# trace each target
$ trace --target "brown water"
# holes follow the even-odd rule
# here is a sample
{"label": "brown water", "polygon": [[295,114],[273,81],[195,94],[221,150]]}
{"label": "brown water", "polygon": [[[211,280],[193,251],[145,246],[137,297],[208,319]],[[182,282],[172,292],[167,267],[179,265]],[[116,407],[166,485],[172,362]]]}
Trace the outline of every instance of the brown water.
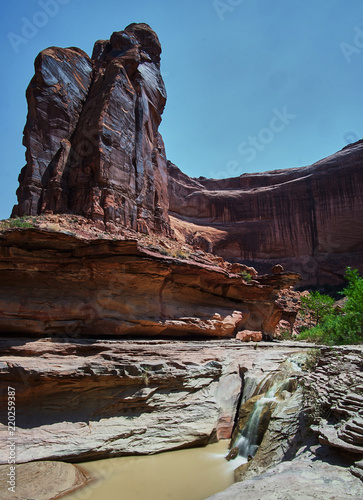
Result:
{"label": "brown water", "polygon": [[71,494],[66,496],[64,500],[200,500],[204,500],[215,493],[225,489],[233,483],[233,471],[241,462],[234,461],[228,462],[224,458],[228,452],[228,441],[222,441],[206,447],[182,450],[154,455],[116,458],[84,463],[80,464],[95,480],[91,483]]}

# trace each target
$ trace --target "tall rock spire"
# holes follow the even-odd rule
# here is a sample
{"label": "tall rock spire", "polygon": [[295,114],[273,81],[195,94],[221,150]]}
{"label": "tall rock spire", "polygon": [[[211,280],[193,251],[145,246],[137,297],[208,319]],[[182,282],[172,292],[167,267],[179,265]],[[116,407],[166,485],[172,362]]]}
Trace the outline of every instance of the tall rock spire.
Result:
{"label": "tall rock spire", "polygon": [[42,213],[74,213],[107,223],[119,224],[144,232],[169,233],[166,155],[163,142],[158,130],[166,101],[166,91],[160,71],[161,46],[157,36],[147,24],[132,24],[123,31],[113,33],[110,40],[96,42],[91,60],[84,52],[74,48],[63,49],[52,47],[41,52],[35,60],[35,74],[27,90],[28,117],[24,132],[27,163],[19,176],[18,203],[14,208],[13,215],[36,215]]}

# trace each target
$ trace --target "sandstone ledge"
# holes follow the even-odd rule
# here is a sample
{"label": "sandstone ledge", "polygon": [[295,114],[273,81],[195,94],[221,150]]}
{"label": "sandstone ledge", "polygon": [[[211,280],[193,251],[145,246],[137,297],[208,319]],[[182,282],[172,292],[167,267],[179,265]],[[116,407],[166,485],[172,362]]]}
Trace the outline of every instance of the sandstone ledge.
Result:
{"label": "sandstone ledge", "polygon": [[[17,458],[19,462],[38,460],[52,460],[83,461],[114,456],[155,453],[168,450],[207,444],[217,439],[227,439],[231,436],[242,384],[242,374],[246,371],[257,380],[278,369],[281,362],[293,353],[300,352],[305,346],[264,343],[257,349],[234,340],[172,341],[160,340],[134,341],[78,339],[60,342],[55,339],[0,339],[0,380],[4,386],[10,385],[16,389],[17,421]],[[7,463],[7,451],[0,452],[0,463]],[[3,412],[6,406],[5,393],[0,401]],[[5,422],[7,416],[3,414],[0,421]],[[3,424],[0,430],[7,432]]]}
{"label": "sandstone ledge", "polygon": [[290,287],[300,279],[299,275],[288,273],[279,275],[256,277],[248,283],[241,274],[232,273],[216,263],[192,253],[183,256],[163,255],[158,249],[141,247],[136,239],[92,239],[63,232],[29,228],[4,231],[0,236],[0,278],[2,285],[0,293],[0,332],[41,335],[59,335],[65,337],[75,337],[84,335],[107,336],[202,337],[235,337],[238,331],[248,329],[273,335],[283,312],[276,298],[279,290]]}

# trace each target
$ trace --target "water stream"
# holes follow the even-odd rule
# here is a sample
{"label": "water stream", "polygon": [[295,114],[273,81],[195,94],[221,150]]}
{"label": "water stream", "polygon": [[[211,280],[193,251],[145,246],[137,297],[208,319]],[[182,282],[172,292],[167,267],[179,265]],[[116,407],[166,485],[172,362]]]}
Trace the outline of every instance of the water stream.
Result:
{"label": "water stream", "polygon": [[249,381],[250,387],[245,388],[244,392],[249,393],[248,399],[245,403],[249,400],[254,402],[247,419],[243,427],[240,431],[232,446],[239,449],[239,456],[249,459],[253,458],[256,453],[258,448],[262,441],[265,432],[268,426],[271,415],[276,406],[281,403],[287,398],[291,396],[296,380],[296,374],[301,373],[301,365],[305,358],[300,353],[296,353],[280,365],[280,370],[266,376],[257,386],[254,380]]}
{"label": "water stream", "polygon": [[88,462],[79,465],[85,469],[93,479],[91,483],[71,494],[63,497],[67,500],[178,500],[204,500],[216,493],[224,490],[234,482],[234,470],[254,456],[261,442],[272,412],[275,406],[289,397],[294,390],[295,374],[300,371],[301,356],[294,356],[283,363],[280,370],[268,375],[258,383],[255,378],[251,378],[245,387],[243,404],[250,404],[245,423],[234,441],[234,446],[239,448],[239,456],[228,463],[225,458],[229,451],[229,441],[224,441],[202,448],[195,448],[144,456],[132,456]]}
{"label": "water stream", "polygon": [[247,460],[241,458],[228,462],[224,459],[228,452],[229,441],[221,441],[203,448],[188,449],[146,456],[134,456],[109,459],[79,464],[94,478],[93,482],[71,494],[62,498],[66,500],[168,500],[203,500],[212,495],[229,487],[233,482],[233,470]]}
{"label": "water stream", "polygon": [[270,388],[261,398],[256,401],[245,425],[240,434],[234,446],[239,447],[239,455],[246,458],[254,456],[257,450],[261,440],[261,431],[260,427],[261,423],[261,419],[266,412],[278,401],[278,395],[288,387],[290,380],[291,379],[275,381]]}

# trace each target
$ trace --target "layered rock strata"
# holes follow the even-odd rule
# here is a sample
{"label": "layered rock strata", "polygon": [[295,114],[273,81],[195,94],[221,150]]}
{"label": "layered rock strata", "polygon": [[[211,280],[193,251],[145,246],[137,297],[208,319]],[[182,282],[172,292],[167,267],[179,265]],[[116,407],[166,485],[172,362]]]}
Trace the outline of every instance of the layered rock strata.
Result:
{"label": "layered rock strata", "polygon": [[147,233],[173,234],[170,222],[177,238],[221,256],[226,260],[254,265],[266,273],[277,263],[304,276],[303,286],[341,285],[347,264],[362,271],[363,221],[363,141],[352,144],[335,154],[308,167],[274,171],[221,180],[188,177],[166,159],[164,144],[158,130],[166,100],[166,93],[160,70],[161,47],[157,36],[147,24],[132,24],[123,31],[113,33],[110,39],[96,42],[91,59],[80,49],[51,47],[41,52],[35,62],[35,74],[27,90],[28,117],[24,131],[27,162],[19,177],[18,202],[13,211],[14,216],[34,215],[48,213],[65,213],[82,215],[111,231],[121,226]]}
{"label": "layered rock strata", "polygon": [[[90,459],[122,455],[154,453],[183,447],[200,445],[231,436],[245,372],[256,380],[278,370],[280,364],[294,352],[301,350],[301,346],[274,346],[265,342],[258,350],[236,341],[174,342],[170,341],[68,340],[19,338],[15,340],[1,338],[0,343],[0,379],[4,386],[10,385],[16,391],[17,417],[17,461],[52,460],[84,461]],[[6,394],[3,390],[1,403],[0,431],[6,433]],[[0,462],[6,464],[8,459],[7,447],[0,450]]]}
{"label": "layered rock strata", "polygon": [[46,213],[72,213],[86,216],[109,226],[116,223],[145,232],[169,233],[166,156],[163,142],[158,130],[166,100],[166,93],[160,70],[161,47],[157,36],[147,24],[132,24],[123,31],[113,33],[110,40],[96,42],[91,59],[80,49],[51,47],[41,52],[35,62],[35,74],[27,90],[28,116],[24,131],[27,163],[19,176],[18,205],[14,207],[13,214],[19,216]]}
{"label": "layered rock strata", "polygon": [[[363,492],[362,477],[363,465],[361,443],[362,430],[360,417],[362,404],[361,389],[363,351],[361,347],[340,347],[335,349],[325,348],[320,350],[314,349],[307,353],[305,368],[310,370],[295,374],[300,384],[295,393],[285,395],[285,403],[277,400],[265,403],[271,406],[267,426],[260,445],[253,459],[235,471],[236,481],[242,481],[226,490],[211,497],[210,500],[268,499],[283,500],[292,500],[298,497],[304,499],[361,498]],[[255,394],[265,393],[264,387],[252,383],[253,375],[245,389],[240,412],[242,427],[246,416],[244,410],[250,401],[256,399]],[[262,427],[267,418],[260,418]],[[271,378],[271,373],[264,378]]]}
{"label": "layered rock strata", "polygon": [[207,337],[235,337],[240,330],[262,331],[267,335],[272,336],[284,310],[277,299],[279,290],[292,286],[299,279],[298,275],[286,273],[276,276],[262,276],[246,282],[241,274],[234,274],[213,263],[203,262],[199,254],[186,254],[179,258],[160,254],[154,249],[141,248],[137,240],[105,239],[88,239],[58,231],[31,229],[7,230],[0,235],[0,331],[7,334],[57,335],[64,337],[90,335],[100,338],[107,336]]}
{"label": "layered rock strata", "polygon": [[331,446],[358,458],[363,455],[363,357],[360,349],[348,347],[335,352],[328,349],[323,349],[317,367],[313,373],[305,379],[305,385],[307,389],[307,393],[311,398],[311,403],[314,407],[314,414],[321,414],[323,418],[316,429],[319,435],[319,442]]}
{"label": "layered rock strata", "polygon": [[190,178],[169,162],[169,200],[173,226],[179,238],[191,244],[195,244],[232,262],[241,262],[252,265],[265,272],[278,262],[286,268],[303,275],[303,286],[336,285],[342,283],[347,264],[363,272],[363,140],[327,158],[307,167],[253,174],[244,174],[239,177],[219,180],[200,178]]}

